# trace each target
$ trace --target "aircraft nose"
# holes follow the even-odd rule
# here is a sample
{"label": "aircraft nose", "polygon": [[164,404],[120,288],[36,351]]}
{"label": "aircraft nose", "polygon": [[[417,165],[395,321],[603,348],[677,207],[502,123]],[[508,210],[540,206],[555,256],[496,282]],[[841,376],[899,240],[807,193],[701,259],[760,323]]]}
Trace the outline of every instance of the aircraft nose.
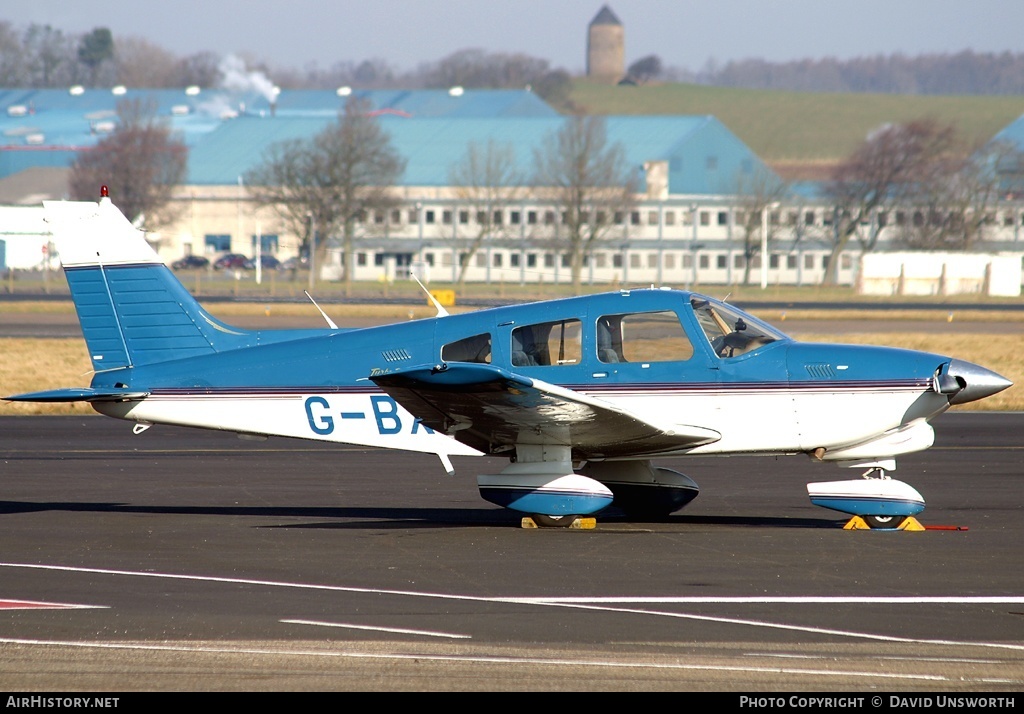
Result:
{"label": "aircraft nose", "polygon": [[953,379],[960,385],[960,389],[950,396],[950,405],[961,404],[986,398],[1009,388],[1013,383],[1004,377],[990,370],[969,362],[953,359],[949,364],[946,374]]}

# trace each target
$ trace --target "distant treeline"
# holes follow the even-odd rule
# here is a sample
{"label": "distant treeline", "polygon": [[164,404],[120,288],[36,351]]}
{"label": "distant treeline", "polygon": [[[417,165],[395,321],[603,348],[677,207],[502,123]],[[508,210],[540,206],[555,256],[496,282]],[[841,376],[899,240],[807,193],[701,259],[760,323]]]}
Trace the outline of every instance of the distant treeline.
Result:
{"label": "distant treeline", "polygon": [[812,59],[778,63],[755,59],[732,61],[720,66],[711,62],[699,72],[672,70],[666,71],[663,79],[726,87],[813,92],[842,92],[917,95],[1024,95],[1024,53],[977,53],[968,50],[950,54],[933,54],[910,56],[899,54],[840,60],[834,58]]}
{"label": "distant treeline", "polygon": [[[0,21],[0,87],[59,88],[75,85],[108,87],[120,84],[133,87],[168,88],[195,85],[211,88],[243,74],[285,89],[330,89],[345,85],[368,89],[421,89],[459,85],[469,88],[521,88],[528,86],[556,106],[566,101],[573,77],[566,70],[550,66],[549,61],[518,53],[491,53],[481,49],[463,49],[410,71],[399,71],[385,59],[339,60],[328,67],[275,67],[252,57],[233,58],[209,50],[181,58],[147,39],[131,36],[114,36],[109,29],[100,27],[84,34],[66,33],[49,25],[33,24],[21,30],[6,21]],[[964,51],[953,54],[875,56],[842,61],[830,58],[774,63],[758,59],[731,61],[723,65],[711,62],[699,71],[664,67],[659,56],[651,54],[628,67],[630,79],[639,83],[673,81],[714,86],[813,92],[852,92],[929,95],[1024,95],[1024,53],[978,53]]]}

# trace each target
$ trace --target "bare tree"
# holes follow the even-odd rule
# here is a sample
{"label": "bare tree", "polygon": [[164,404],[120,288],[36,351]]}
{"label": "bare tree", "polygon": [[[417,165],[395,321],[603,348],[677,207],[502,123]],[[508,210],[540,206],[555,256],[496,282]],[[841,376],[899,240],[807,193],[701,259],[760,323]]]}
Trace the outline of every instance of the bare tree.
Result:
{"label": "bare tree", "polygon": [[63,32],[48,25],[31,24],[24,34],[23,44],[30,72],[32,87],[43,88],[70,84],[74,76],[75,56],[70,41]]}
{"label": "bare tree", "polygon": [[909,220],[898,227],[898,240],[910,248],[938,250],[968,250],[984,239],[986,230],[995,224],[995,209],[1001,197],[1012,192],[1003,183],[1008,168],[1019,164],[1021,153],[1013,144],[1001,141],[994,141],[979,149],[970,152],[965,145],[961,151],[953,152],[933,164],[931,173],[923,174],[915,187]]}
{"label": "bare tree", "polygon": [[532,83],[547,74],[549,63],[545,60],[535,58],[520,54],[489,53],[480,49],[465,49],[453,53],[433,64],[424,66],[421,70],[426,87],[443,87],[460,86],[468,88],[479,88],[488,87],[495,88],[510,87],[521,88]]}
{"label": "bare tree", "polygon": [[181,59],[177,64],[175,86],[198,86],[204,88],[215,87],[219,81],[221,76],[219,66],[221,58],[213,52],[201,52]]}
{"label": "bare tree", "polygon": [[[754,257],[761,254],[762,243],[770,246],[774,239],[779,226],[778,215],[772,216],[787,193],[788,187],[782,180],[766,169],[759,169],[748,173],[744,173],[737,176],[734,195],[736,196],[736,225],[742,240],[744,260],[744,284],[750,284],[751,268]],[[761,260],[767,260],[767,256],[762,256]]]}
{"label": "bare tree", "polygon": [[185,86],[190,83],[179,83],[177,73],[178,60],[173,54],[143,38],[129,37],[118,39],[113,62],[117,82],[130,87],[165,88]]}
{"label": "bare tree", "polygon": [[103,185],[108,186],[111,200],[129,219],[149,230],[155,230],[174,221],[176,213],[172,199],[174,189],[184,181],[187,167],[187,148],[184,142],[174,136],[166,122],[157,116],[154,103],[137,100],[125,100],[118,104],[118,120],[113,132],[94,147],[80,151],[70,169],[69,188],[73,198],[84,200],[97,198]]}
{"label": "bare tree", "polygon": [[475,142],[470,143],[461,161],[453,166],[450,172],[450,182],[458,199],[460,210],[468,210],[475,218],[475,228],[470,236],[464,239],[458,233],[459,221],[452,221],[456,232],[454,238],[456,251],[461,257],[458,283],[460,287],[464,285],[466,272],[474,256],[486,241],[508,237],[511,227],[504,217],[506,208],[517,200],[521,194],[523,179],[516,167],[515,153],[511,144],[500,143],[490,139],[484,147]]}
{"label": "bare tree", "polygon": [[[330,237],[341,234],[343,243],[345,294],[351,293],[357,223],[366,219],[373,211],[385,211],[399,203],[392,189],[405,169],[406,162],[392,146],[390,138],[373,115],[369,101],[352,94],[337,120],[311,139],[287,141],[271,146],[262,163],[246,174],[245,183],[258,205],[271,206],[296,235],[306,235],[306,245],[317,236]],[[315,265],[322,265],[326,250],[326,240],[316,240]],[[315,236],[311,234],[310,224],[315,227]]]}
{"label": "bare tree", "polygon": [[364,88],[380,88],[391,86],[394,80],[395,71],[388,62],[382,59],[377,58],[364,60],[357,65],[352,72],[352,80],[355,85]]}
{"label": "bare tree", "polygon": [[880,225],[875,214],[913,200],[914,193],[923,177],[933,176],[957,148],[955,130],[950,126],[943,126],[931,120],[919,120],[904,124],[889,125],[873,133],[840,164],[825,187],[825,193],[835,205],[834,244],[826,267],[824,283],[836,284],[840,256],[855,235],[859,241],[863,252],[873,249],[878,238]]}
{"label": "bare tree", "polygon": [[23,87],[29,85],[29,71],[25,56],[26,52],[20,37],[9,22],[0,20],[0,86],[9,87]]}
{"label": "bare tree", "polygon": [[567,118],[561,130],[549,134],[534,153],[535,171],[534,183],[539,193],[550,197],[561,209],[564,232],[560,239],[570,256],[572,283],[575,292],[580,292],[583,260],[601,239],[607,237],[615,224],[613,216],[627,214],[635,204],[638,181],[636,171],[628,165],[622,144],[608,142],[604,117],[577,115]]}

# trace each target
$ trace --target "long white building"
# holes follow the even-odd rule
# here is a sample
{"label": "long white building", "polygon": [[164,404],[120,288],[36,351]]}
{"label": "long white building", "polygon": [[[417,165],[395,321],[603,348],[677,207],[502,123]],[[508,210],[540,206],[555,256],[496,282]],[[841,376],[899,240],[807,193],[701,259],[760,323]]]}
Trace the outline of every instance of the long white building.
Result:
{"label": "long white building", "polygon": [[[604,284],[732,284],[748,280],[782,284],[820,284],[834,241],[833,208],[809,191],[792,191],[750,222],[751,199],[743,189],[772,171],[744,144],[713,116],[607,116],[608,141],[621,144],[642,188],[633,211],[607,217],[614,225],[586,259],[583,281]],[[182,208],[179,221],[156,236],[159,250],[169,263],[189,253],[215,257],[230,251],[252,256],[259,250],[285,259],[298,253],[302,237],[290,234],[272,210],[255,206],[242,178],[277,141],[314,136],[336,118],[350,92],[284,91],[270,95],[184,90],[122,90],[116,94],[106,90],[0,90],[0,181],[36,166],[69,165],[77,150],[95,143],[109,130],[117,99],[150,96],[190,148],[188,180],[175,194]],[[459,201],[449,178],[471,144],[495,140],[509,146],[524,177],[532,175],[533,153],[567,121],[529,91],[470,90],[468,91],[364,92],[407,167],[396,188],[402,207],[365,217],[359,225],[354,274],[356,280],[402,279],[412,270],[433,282],[454,282],[479,224],[478,208]],[[557,241],[564,232],[561,210],[527,188],[515,201],[494,209],[493,221],[501,226],[468,261],[466,280],[513,283],[566,282],[570,279],[568,257]],[[983,251],[1020,252],[1023,207],[1006,201],[993,210]],[[840,259],[839,283],[854,284],[860,276],[860,249],[854,241]],[[745,242],[764,238],[769,252],[764,266],[758,253],[746,266]],[[320,270],[326,280],[341,275],[341,251],[333,250]],[[12,257],[29,254],[12,244],[0,251],[0,267],[27,267]],[[892,245],[898,216],[875,217],[886,221],[878,244]],[[0,228],[0,243],[11,241]]]}

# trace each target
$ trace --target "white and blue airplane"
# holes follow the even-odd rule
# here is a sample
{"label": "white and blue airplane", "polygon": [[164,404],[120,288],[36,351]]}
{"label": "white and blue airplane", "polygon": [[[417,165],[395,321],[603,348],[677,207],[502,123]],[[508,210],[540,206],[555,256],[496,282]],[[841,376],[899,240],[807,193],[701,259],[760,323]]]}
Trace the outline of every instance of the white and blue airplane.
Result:
{"label": "white and blue airplane", "polygon": [[306,329],[252,331],[231,326],[212,316],[191,296],[136,229],[104,195],[99,202],[47,201],[45,209],[95,371],[89,388],[68,388],[9,396],[12,401],[53,402],[86,401],[100,414],[135,422],[136,434],[157,423],[235,432],[244,437],[280,436],[436,454],[450,474],[453,456],[486,455],[509,458],[506,468],[477,477],[483,499],[522,514],[524,526],[579,526],[610,506],[635,518],[665,517],[693,500],[699,486],[682,474],[655,464],[659,457],[689,455],[798,455],[864,470],[858,478],[808,484],[811,502],[862,520],[867,527],[895,529],[924,509],[924,499],[908,484],[888,477],[900,455],[929,448],[935,436],[929,422],[954,405],[979,400],[1008,388],[1012,382],[983,367],[946,356],[886,347],[801,343],[730,304],[691,292],[666,289],[626,290],[448,315],[439,305],[437,317],[375,327]]}

